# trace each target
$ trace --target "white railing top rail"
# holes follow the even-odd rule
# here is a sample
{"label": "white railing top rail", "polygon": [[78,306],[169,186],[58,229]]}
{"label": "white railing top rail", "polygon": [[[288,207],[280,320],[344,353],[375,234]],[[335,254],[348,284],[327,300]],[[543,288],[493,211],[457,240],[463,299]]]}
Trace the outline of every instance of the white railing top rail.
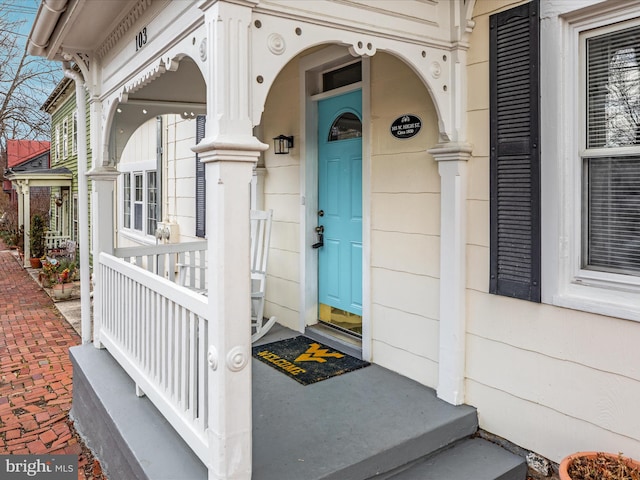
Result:
{"label": "white railing top rail", "polygon": [[193,242],[189,242],[170,244],[165,244],[125,247],[119,247],[114,249],[114,256],[118,258],[126,258],[143,257],[151,255],[174,253],[179,253],[204,250],[207,250],[207,241],[195,241]]}
{"label": "white railing top rail", "polygon": [[194,312],[195,314],[204,318],[208,318],[208,301],[206,296],[200,295],[186,287],[182,287],[173,282],[121,259],[103,252],[101,252],[99,258],[100,263],[112,269],[116,269],[121,272],[124,276],[143,284],[151,290],[156,292],[171,301]]}
{"label": "white railing top rail", "polygon": [[[206,266],[207,246],[207,241],[192,242],[116,248],[114,252],[114,256],[125,260],[171,281],[175,281],[181,265],[187,265],[193,267],[199,267],[203,271]],[[204,274],[196,277],[194,273],[183,285],[200,290],[205,290],[205,279]]]}

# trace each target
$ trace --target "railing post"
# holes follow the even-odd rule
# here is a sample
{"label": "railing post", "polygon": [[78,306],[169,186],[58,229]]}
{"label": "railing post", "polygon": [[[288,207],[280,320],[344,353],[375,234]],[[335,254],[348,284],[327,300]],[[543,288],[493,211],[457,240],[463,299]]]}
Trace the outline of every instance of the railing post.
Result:
{"label": "railing post", "polygon": [[[100,333],[102,318],[102,307],[104,299],[102,297],[102,271],[99,258],[101,251],[113,255],[114,247],[114,184],[119,174],[116,168],[107,166],[98,166],[86,174],[92,180],[94,192],[92,206],[92,228],[94,236],[93,243],[94,275],[94,300],[93,323],[93,343],[96,348],[102,348],[100,340]],[[82,324],[82,330],[89,332],[91,325],[86,326]]]}

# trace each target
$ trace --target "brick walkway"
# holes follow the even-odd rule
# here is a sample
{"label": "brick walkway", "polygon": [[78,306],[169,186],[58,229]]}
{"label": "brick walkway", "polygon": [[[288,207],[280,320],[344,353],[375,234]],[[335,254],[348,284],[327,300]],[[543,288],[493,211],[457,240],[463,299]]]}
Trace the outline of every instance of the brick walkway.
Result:
{"label": "brick walkway", "polygon": [[68,354],[69,347],[80,344],[81,339],[55,307],[50,298],[18,263],[14,255],[0,241],[0,454],[70,454],[79,455],[79,480],[101,478],[99,464],[90,458],[90,454],[80,442],[68,419],[72,398],[72,367]]}

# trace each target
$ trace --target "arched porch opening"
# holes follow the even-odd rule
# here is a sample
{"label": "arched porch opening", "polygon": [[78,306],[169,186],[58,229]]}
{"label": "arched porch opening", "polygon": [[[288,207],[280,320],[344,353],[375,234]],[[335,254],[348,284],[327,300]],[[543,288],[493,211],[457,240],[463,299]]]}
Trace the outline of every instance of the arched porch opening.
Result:
{"label": "arched porch opening", "polygon": [[158,77],[150,81],[142,80],[130,86],[124,87],[118,98],[111,107],[109,117],[110,123],[106,128],[108,143],[108,162],[113,165],[117,164],[127,143],[138,127],[154,117],[169,114],[179,115],[186,119],[191,119],[206,113],[206,83],[201,71],[196,62],[187,56],[174,60],[178,67],[170,71],[162,61],[157,68]]}
{"label": "arched porch opening", "polygon": [[[438,383],[438,355],[440,247],[440,178],[437,165],[427,151],[442,139],[441,118],[430,87],[405,59],[391,52],[379,50],[373,55],[358,56],[347,46],[331,43],[311,47],[292,58],[279,72],[269,90],[261,117],[260,132],[264,141],[282,134],[295,136],[295,147],[286,155],[277,155],[271,150],[264,153],[260,163],[265,170],[262,200],[266,208],[274,210],[274,230],[271,257],[280,259],[272,264],[268,285],[267,315],[276,315],[283,325],[308,334],[318,323],[318,250],[311,247],[319,240],[315,229],[324,220],[317,215],[324,208],[318,201],[318,104],[323,100],[351,90],[361,90],[362,104],[362,268],[362,334],[354,344],[358,354],[433,387]],[[391,133],[391,123],[405,115],[415,115],[421,120],[421,131],[409,139],[397,139]],[[323,87],[327,75],[353,65],[360,65],[361,78],[334,89]],[[392,293],[384,285],[403,285]],[[403,361],[394,351],[405,351]]]}

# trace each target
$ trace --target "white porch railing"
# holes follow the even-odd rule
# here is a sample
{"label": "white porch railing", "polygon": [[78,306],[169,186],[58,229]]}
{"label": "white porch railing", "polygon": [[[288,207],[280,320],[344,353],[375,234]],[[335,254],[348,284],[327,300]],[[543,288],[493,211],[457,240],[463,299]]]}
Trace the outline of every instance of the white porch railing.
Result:
{"label": "white porch railing", "polygon": [[197,241],[184,243],[149,246],[115,248],[114,256],[134,264],[173,282],[177,281],[180,268],[188,267],[189,274],[182,278],[182,285],[192,289],[201,291],[205,290],[205,276],[197,273],[204,272],[207,262],[207,241]]}
{"label": "white porch railing", "polygon": [[58,232],[49,231],[45,233],[45,251],[47,251],[64,248],[64,245],[72,238],[68,235],[63,235]]}
{"label": "white porch railing", "polygon": [[101,321],[96,325],[98,338],[134,381],[139,389],[150,399],[206,466],[210,455],[207,434],[209,419],[207,400],[210,393],[207,376],[208,301],[206,297],[174,283],[178,261],[205,261],[203,250],[192,249],[206,242],[193,243],[124,249],[117,249],[116,254],[127,259],[122,259],[103,253],[99,257],[99,268],[101,301],[99,307]]}

